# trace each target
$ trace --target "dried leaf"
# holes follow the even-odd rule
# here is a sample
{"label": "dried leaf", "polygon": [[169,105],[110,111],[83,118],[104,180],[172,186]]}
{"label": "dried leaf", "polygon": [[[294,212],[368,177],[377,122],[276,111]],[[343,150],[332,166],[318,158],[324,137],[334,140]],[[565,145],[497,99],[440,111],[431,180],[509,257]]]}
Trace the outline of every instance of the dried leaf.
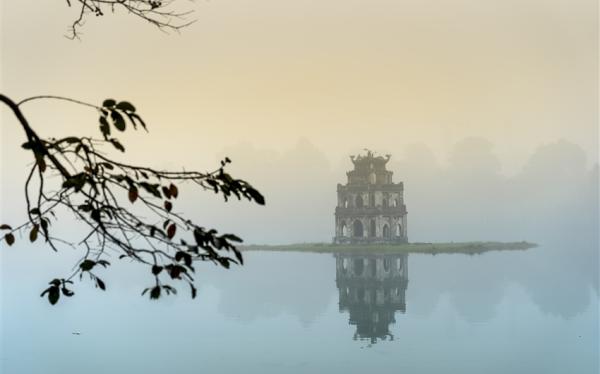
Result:
{"label": "dried leaf", "polygon": [[10,246],[15,242],[15,238],[13,234],[11,233],[9,233],[5,235],[5,239],[8,245]]}
{"label": "dried leaf", "polygon": [[175,236],[176,230],[176,226],[175,224],[171,224],[168,228],[167,231],[167,235],[169,239],[171,239]]}
{"label": "dried leaf", "polygon": [[137,199],[139,194],[138,195],[138,191],[137,187],[133,186],[129,189],[128,195],[130,203],[134,203]]}
{"label": "dried leaf", "polygon": [[178,189],[175,185],[171,183],[169,187],[170,194],[173,198],[177,198],[178,196]]}
{"label": "dried leaf", "polygon": [[37,224],[36,223],[30,232],[29,237],[29,238],[31,242],[35,242],[37,240],[39,229],[39,225]]}

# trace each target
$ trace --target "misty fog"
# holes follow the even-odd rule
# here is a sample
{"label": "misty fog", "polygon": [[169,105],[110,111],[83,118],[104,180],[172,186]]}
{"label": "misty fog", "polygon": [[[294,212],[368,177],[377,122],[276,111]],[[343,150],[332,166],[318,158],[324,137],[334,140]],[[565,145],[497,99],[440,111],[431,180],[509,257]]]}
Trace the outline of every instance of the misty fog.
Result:
{"label": "misty fog", "polygon": [[[396,149],[374,150],[393,156],[387,167],[394,172],[394,182],[403,181],[408,214],[409,242],[492,240],[545,242],[557,235],[575,238],[583,236],[598,241],[598,160],[589,160],[580,146],[563,140],[535,147],[521,169],[512,175],[502,173],[502,162],[494,153],[494,143],[482,138],[466,138],[456,144],[444,160],[436,159],[427,144],[416,144]],[[225,204],[222,199],[210,193],[198,194],[199,200],[186,200],[191,205],[187,209],[222,230],[240,233],[248,244],[279,244],[305,242],[330,242],[333,235],[337,183],[346,183],[345,172],[351,169],[349,155],[359,153],[361,149],[350,149],[334,163],[330,162],[323,152],[306,139],[300,139],[293,148],[282,152],[266,149],[257,149],[247,142],[225,148],[219,156],[232,158],[231,173],[250,181],[266,195],[268,204],[264,207],[256,207],[246,203],[234,201]]]}

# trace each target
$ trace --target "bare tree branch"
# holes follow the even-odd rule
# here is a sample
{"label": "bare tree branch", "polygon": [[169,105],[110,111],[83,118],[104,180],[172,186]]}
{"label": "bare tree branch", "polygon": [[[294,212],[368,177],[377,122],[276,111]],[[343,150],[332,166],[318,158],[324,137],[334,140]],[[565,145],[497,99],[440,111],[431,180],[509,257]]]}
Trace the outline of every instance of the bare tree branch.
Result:
{"label": "bare tree branch", "polygon": [[[144,21],[148,22],[163,31],[178,31],[196,21],[186,19],[193,11],[177,11],[173,9],[177,0],[73,0],[75,5],[79,10],[78,16],[73,22],[66,37],[70,39],[74,39],[79,38],[80,33],[80,29],[84,24],[87,17],[92,15],[96,17],[104,16],[108,9],[112,14],[122,10],[131,15]],[[67,6],[72,7],[71,0],[67,0]]]}
{"label": "bare tree branch", "polygon": [[[218,234],[216,230],[202,227],[172,210],[179,195],[178,184],[190,181],[205,190],[211,190],[227,199],[233,196],[264,204],[264,197],[247,182],[230,176],[224,169],[230,160],[226,157],[217,169],[207,172],[162,170],[115,161],[101,151],[103,147],[110,146],[122,152],[126,149],[111,133],[115,131],[123,132],[129,127],[146,129],[146,125],[131,103],[107,99],[99,106],[68,98],[53,96],[34,96],[17,103],[0,93],[0,101],[9,107],[24,130],[27,141],[21,146],[32,153],[34,160],[24,186],[28,222],[13,228],[7,224],[0,225],[0,230],[8,231],[0,240],[12,245],[15,241],[14,232],[28,230],[30,242],[36,241],[40,233],[51,248],[58,251],[57,243],[86,249],[85,254],[73,274],[66,278],[55,278],[42,294],[54,305],[62,295],[71,297],[74,293],[69,288],[74,276],[79,275],[80,279],[86,274],[102,291],[107,286],[92,270],[111,265],[105,258],[108,250],[115,250],[121,257],[149,266],[155,284],[145,290],[154,299],[177,291],[164,280],[180,280],[189,284],[194,298],[197,292],[193,284],[194,262],[209,261],[228,269],[231,263],[242,264],[244,259],[235,244],[242,240],[233,234]],[[92,108],[98,112],[101,138],[73,137],[43,139],[32,128],[19,107],[30,101],[39,99],[63,100]],[[51,217],[55,219],[58,208],[71,213],[87,230],[82,238],[75,241],[51,236]],[[59,182],[57,191],[52,192],[45,182],[51,177]],[[36,190],[31,189],[36,175],[38,185]]]}

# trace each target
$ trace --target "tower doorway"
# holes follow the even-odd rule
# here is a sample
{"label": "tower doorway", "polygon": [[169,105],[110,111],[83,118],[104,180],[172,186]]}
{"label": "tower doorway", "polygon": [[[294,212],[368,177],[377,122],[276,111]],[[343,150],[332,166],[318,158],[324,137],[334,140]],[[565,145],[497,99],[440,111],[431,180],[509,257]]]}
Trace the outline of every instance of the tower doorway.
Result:
{"label": "tower doorway", "polygon": [[358,220],[355,220],[353,224],[353,236],[356,237],[363,237],[363,227],[362,223]]}

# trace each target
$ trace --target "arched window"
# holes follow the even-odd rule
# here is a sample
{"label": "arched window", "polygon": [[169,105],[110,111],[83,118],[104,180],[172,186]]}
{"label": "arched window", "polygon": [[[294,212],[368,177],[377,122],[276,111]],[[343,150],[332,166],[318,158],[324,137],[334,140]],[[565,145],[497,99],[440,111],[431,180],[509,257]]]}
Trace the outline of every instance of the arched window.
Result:
{"label": "arched window", "polygon": [[369,236],[371,237],[375,237],[376,235],[376,224],[375,220],[371,220],[370,225]]}
{"label": "arched window", "polygon": [[355,220],[353,224],[353,236],[356,237],[363,237],[363,227],[362,223],[358,220]]}
{"label": "arched window", "polygon": [[375,195],[371,193],[369,196],[369,201],[370,207],[375,207]]}
{"label": "arched window", "polygon": [[348,199],[346,198],[344,198],[343,202],[343,206],[344,208],[348,208]]}
{"label": "arched window", "polygon": [[396,229],[396,236],[402,236],[402,228],[401,224],[397,224]]}
{"label": "arched window", "polygon": [[386,223],[383,227],[383,237],[388,238],[390,235],[390,230],[388,225]]}
{"label": "arched window", "polygon": [[358,208],[364,207],[363,206],[363,200],[361,196],[362,195],[357,195],[355,202],[355,206]]}
{"label": "arched window", "polygon": [[348,235],[348,230],[346,225],[345,222],[342,222],[341,233],[343,237],[347,237]]}
{"label": "arched window", "polygon": [[388,206],[388,199],[386,198],[383,199],[383,204],[382,204],[384,208],[387,208]]}

